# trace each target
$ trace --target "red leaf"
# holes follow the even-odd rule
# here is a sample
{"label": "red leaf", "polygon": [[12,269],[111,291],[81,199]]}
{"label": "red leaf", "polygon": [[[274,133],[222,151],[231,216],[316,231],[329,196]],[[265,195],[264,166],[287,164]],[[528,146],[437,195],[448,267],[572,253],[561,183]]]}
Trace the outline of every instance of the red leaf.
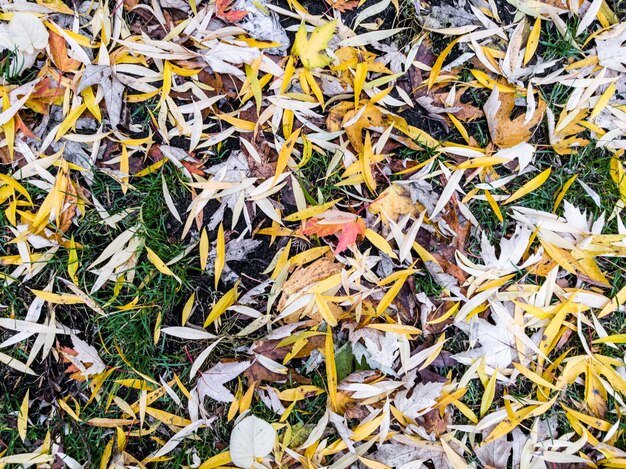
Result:
{"label": "red leaf", "polygon": [[216,0],[216,10],[217,8],[216,16],[228,22],[233,23],[240,21],[248,14],[248,11],[242,10],[229,10],[232,0]]}
{"label": "red leaf", "polygon": [[330,210],[317,217],[308,220],[302,232],[305,236],[314,235],[323,237],[335,234],[339,241],[335,250],[335,254],[339,254],[347,248],[355,243],[358,236],[364,234],[366,229],[365,223],[363,219],[356,215],[336,210]]}

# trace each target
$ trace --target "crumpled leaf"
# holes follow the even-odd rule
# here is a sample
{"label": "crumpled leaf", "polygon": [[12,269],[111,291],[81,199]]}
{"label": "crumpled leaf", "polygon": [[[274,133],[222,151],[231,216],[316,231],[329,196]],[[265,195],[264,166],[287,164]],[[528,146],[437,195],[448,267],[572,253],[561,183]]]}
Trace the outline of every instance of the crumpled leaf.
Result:
{"label": "crumpled leaf", "polygon": [[240,21],[248,15],[248,11],[232,9],[232,0],[216,0],[216,16],[229,22],[234,23]]}

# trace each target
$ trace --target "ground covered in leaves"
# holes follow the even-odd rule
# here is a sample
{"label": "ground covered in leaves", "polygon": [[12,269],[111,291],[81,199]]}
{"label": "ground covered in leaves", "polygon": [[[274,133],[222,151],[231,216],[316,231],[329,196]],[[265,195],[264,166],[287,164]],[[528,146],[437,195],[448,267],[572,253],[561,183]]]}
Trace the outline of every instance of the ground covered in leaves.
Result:
{"label": "ground covered in leaves", "polygon": [[3,0],[0,13],[0,467],[105,467],[462,468],[626,467],[626,363],[626,228],[624,224],[626,119],[626,4],[604,0],[379,0],[150,0],[83,2]]}

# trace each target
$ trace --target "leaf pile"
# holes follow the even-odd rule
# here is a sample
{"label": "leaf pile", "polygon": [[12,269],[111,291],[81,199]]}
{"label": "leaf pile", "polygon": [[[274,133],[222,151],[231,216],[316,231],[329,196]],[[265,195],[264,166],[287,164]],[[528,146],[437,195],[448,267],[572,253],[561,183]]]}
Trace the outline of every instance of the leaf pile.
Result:
{"label": "leaf pile", "polygon": [[[446,2],[338,1],[316,6],[297,2],[175,0],[66,3],[41,1],[5,3],[0,18],[0,224],[3,240],[0,250],[0,370],[7,401],[0,417],[0,464],[49,467],[287,467],[291,468],[544,467],[625,467],[624,416],[626,395],[623,259],[626,255],[624,152],[626,145],[626,25],[606,0],[573,2],[511,0],[499,9],[493,1]],[[388,18],[408,15],[410,27],[400,27]]]}

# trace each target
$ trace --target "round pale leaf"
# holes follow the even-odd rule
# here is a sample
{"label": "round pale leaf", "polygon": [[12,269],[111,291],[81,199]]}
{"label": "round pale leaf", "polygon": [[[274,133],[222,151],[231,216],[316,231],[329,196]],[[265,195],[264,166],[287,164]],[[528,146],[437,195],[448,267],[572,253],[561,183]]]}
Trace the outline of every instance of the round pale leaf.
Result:
{"label": "round pale leaf", "polygon": [[230,452],[233,463],[238,467],[248,469],[252,466],[255,459],[265,457],[272,451],[276,437],[276,433],[274,429],[270,424],[259,418],[254,416],[248,416],[236,425],[231,434],[230,445]]}
{"label": "round pale leaf", "polygon": [[13,18],[10,23],[8,29],[10,34],[10,38],[17,50],[28,54],[32,54],[36,51],[44,49],[48,45],[49,36],[48,32],[43,23],[38,17],[32,14],[22,13],[14,13]]}

